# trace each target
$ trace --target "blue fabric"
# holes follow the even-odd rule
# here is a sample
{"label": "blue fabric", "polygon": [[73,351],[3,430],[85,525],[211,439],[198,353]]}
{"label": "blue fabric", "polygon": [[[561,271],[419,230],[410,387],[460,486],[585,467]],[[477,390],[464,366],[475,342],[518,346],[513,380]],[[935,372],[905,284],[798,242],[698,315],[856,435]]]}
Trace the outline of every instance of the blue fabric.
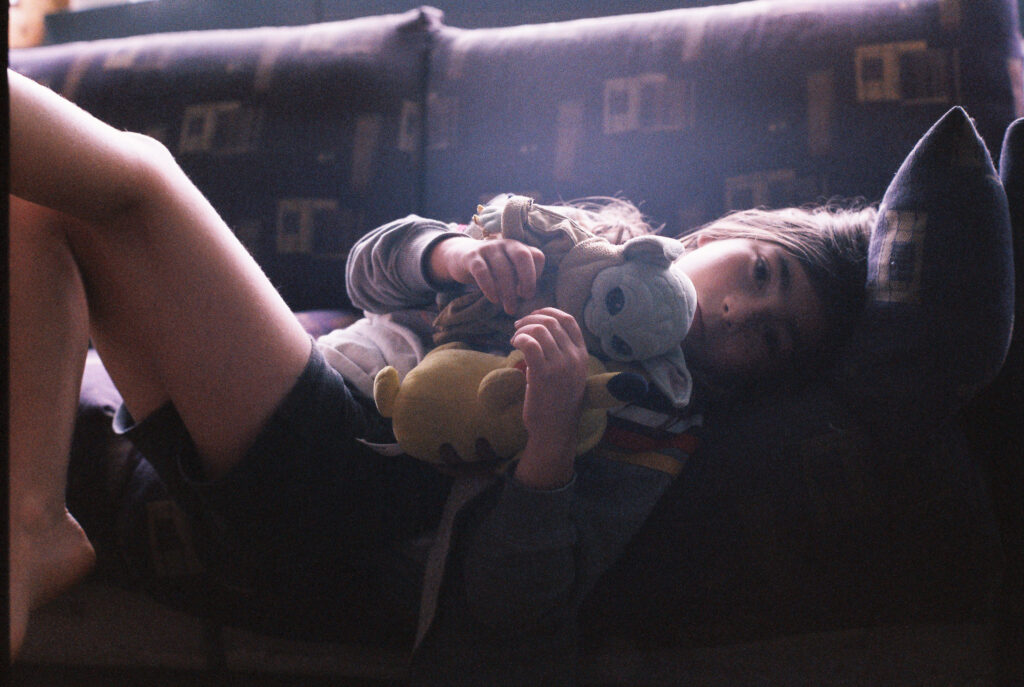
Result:
{"label": "blue fabric", "polygon": [[473,30],[441,26],[431,56],[424,216],[466,222],[476,201],[504,191],[523,193],[547,204],[587,195],[623,195],[641,204],[673,236],[734,208],[797,205],[837,196],[880,199],[894,171],[922,132],[955,103],[974,115],[991,151],[996,151],[1003,129],[1015,116],[1013,90],[1021,78],[1014,3],[1001,0],[841,3],[817,4],[780,0],[665,11],[536,26]]}
{"label": "blue fabric", "polygon": [[873,427],[887,431],[896,442],[918,430],[950,420],[979,389],[994,379],[1006,355],[1013,321],[1014,291],[1011,232],[1006,196],[986,148],[963,108],[953,108],[924,135],[900,168],[884,196],[869,247],[867,312],[840,367],[851,406]]}
{"label": "blue fabric", "polygon": [[349,247],[366,231],[386,221],[413,211],[419,195],[419,157],[422,83],[429,32],[436,20],[433,12],[415,11],[306,26],[161,34],[11,51],[10,66],[56,91],[112,126],[151,135],[162,142],[252,253],[293,309],[335,308],[345,304],[344,261]]}

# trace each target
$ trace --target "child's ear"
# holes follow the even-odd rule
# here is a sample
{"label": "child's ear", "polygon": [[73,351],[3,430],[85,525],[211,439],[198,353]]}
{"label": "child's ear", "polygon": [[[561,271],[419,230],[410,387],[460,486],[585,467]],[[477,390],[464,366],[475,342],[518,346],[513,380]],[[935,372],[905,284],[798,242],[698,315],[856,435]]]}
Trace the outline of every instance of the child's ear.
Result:
{"label": "child's ear", "polygon": [[707,233],[699,233],[696,243],[698,249],[709,243],[715,239],[709,234]]}

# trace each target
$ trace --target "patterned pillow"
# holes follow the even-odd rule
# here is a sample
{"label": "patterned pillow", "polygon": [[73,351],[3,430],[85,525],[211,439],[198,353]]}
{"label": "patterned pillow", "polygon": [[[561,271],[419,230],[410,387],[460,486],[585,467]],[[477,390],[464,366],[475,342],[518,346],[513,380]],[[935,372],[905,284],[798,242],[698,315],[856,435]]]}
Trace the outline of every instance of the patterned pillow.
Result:
{"label": "patterned pillow", "polygon": [[[1024,306],[1024,278],[1021,273],[1024,269],[1024,117],[1011,123],[1005,134],[1000,157],[999,170],[1009,203],[1010,218],[1013,229],[1014,257],[1017,274],[1017,287],[1016,301],[1018,326],[1024,326],[1022,310]],[[1014,338],[1016,347],[1020,335],[1019,331]]]}
{"label": "patterned pillow", "polygon": [[1006,197],[987,149],[964,110],[954,106],[925,134],[908,156],[885,192],[869,245],[868,302],[863,320],[839,369],[851,408],[870,426],[895,438],[947,420],[996,375],[1005,357],[1013,321],[1013,272],[1010,222]]}

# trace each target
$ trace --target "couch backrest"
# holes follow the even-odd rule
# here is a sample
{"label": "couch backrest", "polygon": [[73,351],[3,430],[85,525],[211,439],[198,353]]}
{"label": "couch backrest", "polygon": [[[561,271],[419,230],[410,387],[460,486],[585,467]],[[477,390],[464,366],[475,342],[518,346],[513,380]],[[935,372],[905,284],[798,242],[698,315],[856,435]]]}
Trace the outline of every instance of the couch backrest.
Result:
{"label": "couch backrest", "polygon": [[344,305],[343,264],[349,245],[367,229],[409,212],[465,222],[479,200],[502,190],[530,193],[546,201],[618,193],[638,202],[672,235],[734,207],[802,203],[833,195],[878,198],[917,138],[952,104],[964,105],[995,154],[1004,128],[1022,108],[1021,57],[1014,0],[873,0],[855,3],[823,0],[762,0],[746,3],[507,28],[466,30],[443,25],[439,11],[424,7],[407,13],[306,26],[156,35],[11,51],[10,65],[62,93],[114,126],[148,133],[163,141],[253,252],[294,309]]}
{"label": "couch backrest", "polygon": [[259,261],[293,308],[336,307],[345,303],[344,261],[351,243],[371,228],[414,210],[418,202],[421,105],[428,27],[437,14],[414,10],[408,13],[305,26],[163,34],[52,46],[10,52],[10,66],[50,87],[113,126],[149,134],[162,141]]}
{"label": "couch backrest", "polygon": [[463,220],[478,200],[506,190],[537,195],[546,203],[591,195],[622,195],[637,202],[673,235],[736,208],[801,204],[832,196],[863,197],[876,202],[915,141],[954,103],[965,106],[995,155],[1004,129],[1021,107],[1021,56],[1014,3],[1003,0],[875,0],[855,3],[820,0],[765,0],[754,2],[519,27],[477,30],[440,27],[432,50],[428,99],[425,213],[434,217]]}

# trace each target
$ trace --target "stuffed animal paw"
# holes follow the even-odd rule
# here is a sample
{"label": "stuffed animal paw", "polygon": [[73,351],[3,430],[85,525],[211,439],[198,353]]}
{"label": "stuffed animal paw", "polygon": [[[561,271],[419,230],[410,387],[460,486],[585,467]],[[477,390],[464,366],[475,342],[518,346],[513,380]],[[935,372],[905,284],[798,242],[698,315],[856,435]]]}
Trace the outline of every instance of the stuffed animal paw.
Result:
{"label": "stuffed animal paw", "polygon": [[[525,447],[527,436],[522,417],[526,383],[522,355],[518,350],[505,357],[472,350],[456,342],[435,348],[401,380],[394,367],[386,367],[377,374],[374,384],[374,399],[381,414],[392,419],[392,427],[397,442],[405,453],[428,462],[449,467],[489,458],[496,461],[512,459]],[[644,397],[648,385],[642,376],[631,373],[610,373],[592,356],[584,400],[585,408],[578,432],[577,455],[587,451],[598,442],[606,426],[606,409]]]}
{"label": "stuffed animal paw", "polygon": [[478,205],[476,214],[472,217],[473,224],[477,225],[482,231],[484,236],[500,235],[502,226],[502,211],[504,207],[504,202],[500,202],[500,199],[496,199],[485,205]]}

